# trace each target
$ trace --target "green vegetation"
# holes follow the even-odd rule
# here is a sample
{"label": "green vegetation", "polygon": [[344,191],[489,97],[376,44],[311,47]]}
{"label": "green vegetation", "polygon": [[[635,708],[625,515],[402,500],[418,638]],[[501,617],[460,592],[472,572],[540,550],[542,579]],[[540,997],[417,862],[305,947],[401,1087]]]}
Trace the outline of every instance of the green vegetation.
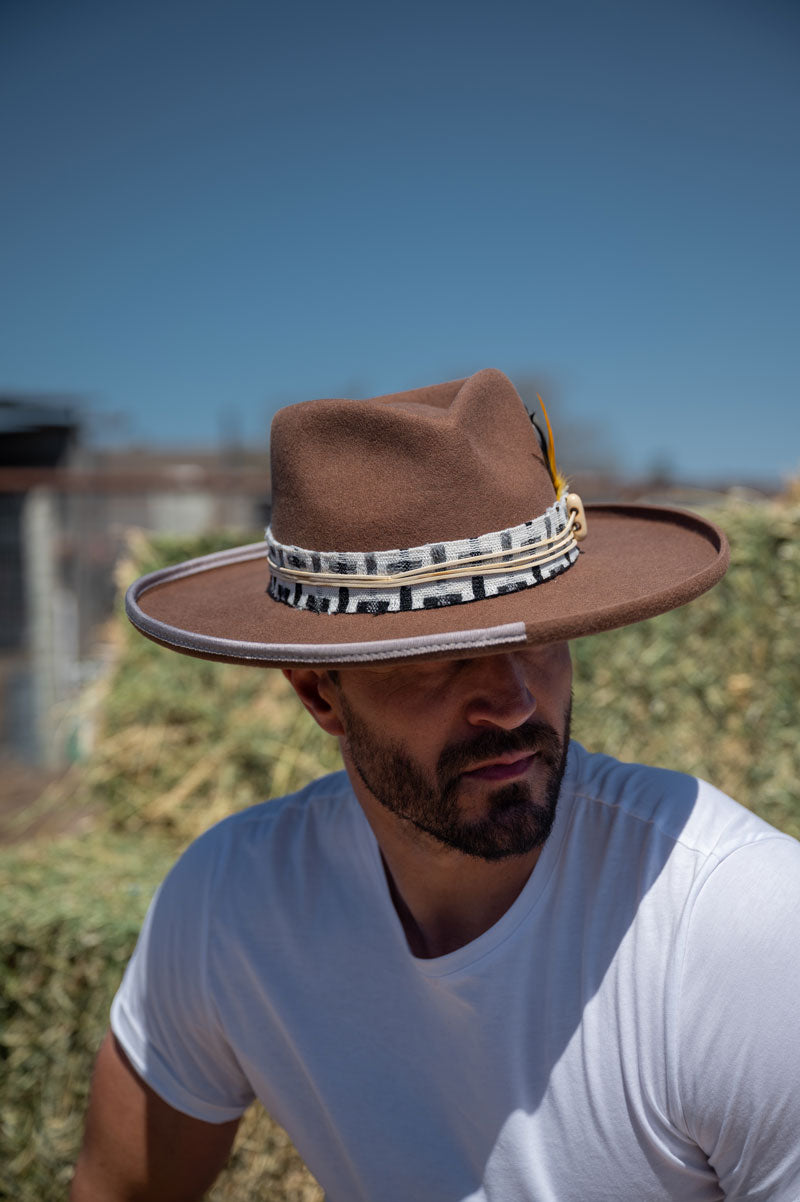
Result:
{"label": "green vegetation", "polygon": [[118,837],[99,831],[88,837],[66,839],[44,845],[35,842],[0,857],[0,986],[0,1053],[2,1057],[0,1105],[0,1197],[19,1202],[51,1202],[64,1197],[80,1136],[91,1063],[107,1021],[108,1006],[134,944],[149,897],[174,856],[174,850],[153,834],[144,845],[132,836]]}
{"label": "green vegetation", "polygon": [[606,751],[620,758],[677,768],[709,780],[777,826],[800,838],[800,752],[797,735],[797,709],[800,681],[800,506],[776,503],[758,505],[734,502],[710,515],[727,532],[732,548],[731,568],[722,583],[690,605],[641,624],[574,643],[575,691],[574,736],[593,750]]}
{"label": "green vegetation", "polygon": [[[90,836],[33,843],[0,854],[0,1077],[0,1197],[20,1202],[55,1202],[63,1198],[78,1145],[92,1057],[104,1030],[109,1005],[153,889],[183,844],[229,811],[292,789],[338,764],[338,753],[293,699],[280,673],[215,664],[170,653],[135,634],[119,621],[120,654],[104,708],[104,734],[84,773],[76,802],[100,812]],[[628,758],[677,767],[708,778],[782,828],[800,837],[800,799],[795,711],[800,688],[800,545],[797,504],[729,504],[712,515],[727,530],[733,546],[733,569],[722,585],[688,607],[635,627],[576,642],[574,735],[586,746]],[[242,1127],[231,1164],[210,1195],[214,1202],[247,1202],[256,1197],[295,1202],[317,1202],[321,1194],[300,1163],[286,1136],[256,1107]],[[124,572],[128,576],[216,548],[220,540],[142,542]]]}

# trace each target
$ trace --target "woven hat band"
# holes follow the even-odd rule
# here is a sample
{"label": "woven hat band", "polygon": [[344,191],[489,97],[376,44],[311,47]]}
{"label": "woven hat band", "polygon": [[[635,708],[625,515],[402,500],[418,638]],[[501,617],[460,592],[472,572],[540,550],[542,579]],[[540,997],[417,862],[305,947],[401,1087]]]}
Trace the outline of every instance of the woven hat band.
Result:
{"label": "woven hat band", "polygon": [[585,533],[585,519],[579,499],[571,493],[557,501],[541,515],[512,528],[471,538],[440,542],[411,548],[368,552],[320,552],[278,542],[268,527],[266,537],[271,575],[268,592],[272,598],[292,607],[327,614],[380,614],[428,609],[480,600],[536,586],[567,570],[579,555],[576,539]]}

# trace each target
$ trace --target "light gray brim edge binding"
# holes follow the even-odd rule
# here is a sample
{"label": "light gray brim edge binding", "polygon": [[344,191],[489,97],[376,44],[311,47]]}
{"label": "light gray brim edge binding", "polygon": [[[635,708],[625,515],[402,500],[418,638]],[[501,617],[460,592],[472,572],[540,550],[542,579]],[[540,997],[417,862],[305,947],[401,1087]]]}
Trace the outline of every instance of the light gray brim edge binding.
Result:
{"label": "light gray brim edge binding", "polygon": [[486,628],[456,631],[397,639],[347,643],[303,644],[273,644],[246,642],[185,631],[150,617],[141,610],[138,599],[151,588],[223,566],[266,557],[265,544],[260,542],[215,553],[152,572],[136,580],[126,591],[125,614],[138,630],[159,642],[180,649],[228,659],[258,662],[309,663],[354,663],[462,650],[471,650],[526,641],[525,623],[517,622]]}

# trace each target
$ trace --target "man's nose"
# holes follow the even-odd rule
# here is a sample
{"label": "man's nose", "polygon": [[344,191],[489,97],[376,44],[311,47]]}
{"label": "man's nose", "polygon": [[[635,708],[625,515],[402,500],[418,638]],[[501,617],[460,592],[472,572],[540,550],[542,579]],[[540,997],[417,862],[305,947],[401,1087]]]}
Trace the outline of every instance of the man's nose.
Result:
{"label": "man's nose", "polygon": [[474,667],[474,679],[466,710],[467,719],[471,724],[481,726],[489,725],[513,730],[530,718],[536,708],[536,700],[529,686],[527,666],[523,658],[513,652],[477,658]]}

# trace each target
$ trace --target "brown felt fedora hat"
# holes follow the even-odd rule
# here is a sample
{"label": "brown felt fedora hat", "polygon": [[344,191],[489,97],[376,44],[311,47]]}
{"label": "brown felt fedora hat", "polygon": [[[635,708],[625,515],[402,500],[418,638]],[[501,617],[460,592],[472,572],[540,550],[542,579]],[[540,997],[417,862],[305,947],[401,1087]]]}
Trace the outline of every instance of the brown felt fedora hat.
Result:
{"label": "brown felt fedora hat", "polygon": [[474,655],[578,637],[636,622],[684,604],[717,583],[728,565],[729,551],[722,531],[698,515],[660,507],[608,504],[585,506],[564,485],[555,466],[551,440],[532,421],[509,379],[498,370],[484,370],[466,379],[362,401],[321,399],[279,410],[272,424],[271,449],[273,505],[266,541],[199,558],[142,577],[127,591],[126,610],[133,624],[147,636],[178,651],[207,658],[269,666],[352,665],[421,658]]}

